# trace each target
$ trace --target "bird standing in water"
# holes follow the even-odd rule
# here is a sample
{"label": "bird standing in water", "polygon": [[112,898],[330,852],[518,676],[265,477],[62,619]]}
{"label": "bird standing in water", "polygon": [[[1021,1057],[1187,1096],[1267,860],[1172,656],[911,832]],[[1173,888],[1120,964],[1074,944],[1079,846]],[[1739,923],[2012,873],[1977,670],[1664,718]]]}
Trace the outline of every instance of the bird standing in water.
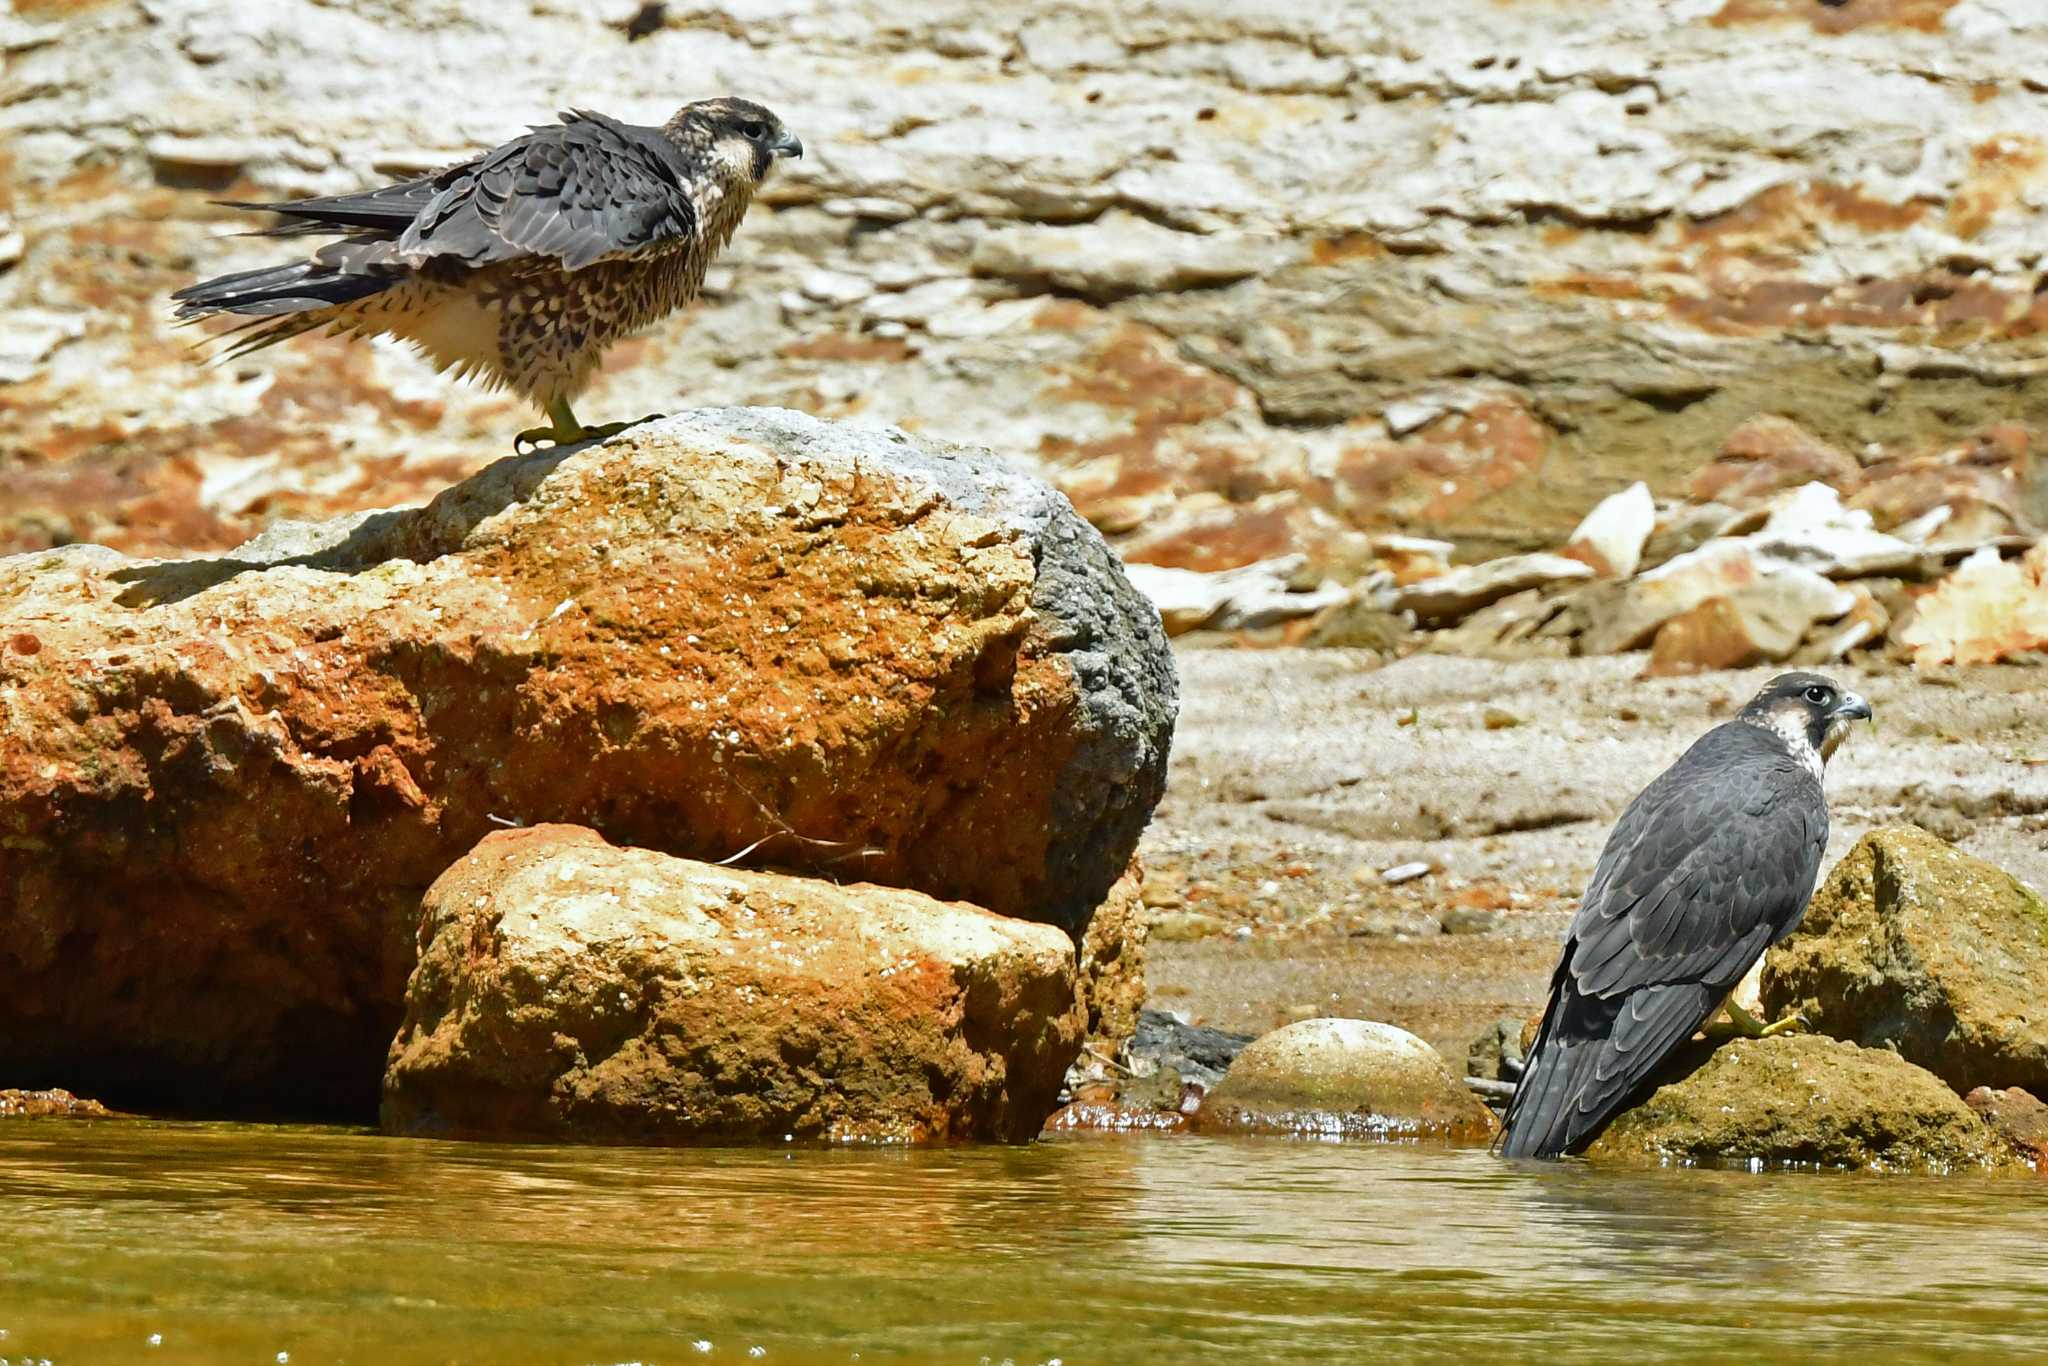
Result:
{"label": "bird standing in water", "polygon": [[631,125],[580,110],[431,176],[346,195],[232,206],[278,213],[288,221],[256,235],[283,237],[319,233],[337,237],[303,261],[208,279],[173,294],[181,321],[228,313],[248,319],[224,354],[236,357],[319,328],[349,336],[390,335],[413,343],[436,367],[505,387],[534,400],[552,424],[520,433],[518,445],[561,444],[614,434],[631,423],[583,427],[568,405],[588,383],[606,347],[695,299],[711,259],[730,240],[776,159],[802,156],[802,145],[772,112],[750,100],[722,98],[687,104],[660,128]]}
{"label": "bird standing in water", "polygon": [[1796,672],[1773,678],[1734,719],[1708,732],[1629,804],[1608,840],[1568,933],[1536,1041],[1506,1115],[1500,1150],[1510,1157],[1553,1157],[1582,1147],[1651,1080],[1661,1063],[1723,1006],[1742,1031],[1763,1036],[1799,1026],[1796,1016],[1764,1027],[1727,998],[1767,948],[1797,927],[1814,888],[1829,830],[1822,771],[1853,721],[1873,715],[1865,700],[1819,674]]}

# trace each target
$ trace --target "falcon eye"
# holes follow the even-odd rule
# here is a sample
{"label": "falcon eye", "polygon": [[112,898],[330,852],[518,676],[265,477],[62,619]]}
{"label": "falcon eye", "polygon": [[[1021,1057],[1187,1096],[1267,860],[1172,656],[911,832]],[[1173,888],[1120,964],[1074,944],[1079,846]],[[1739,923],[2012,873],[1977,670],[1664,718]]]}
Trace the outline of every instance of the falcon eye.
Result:
{"label": "falcon eye", "polygon": [[1804,695],[1807,701],[1818,706],[1828,705],[1832,700],[1832,695],[1829,689],[1821,686],[1812,686],[1807,689]]}
{"label": "falcon eye", "polygon": [[740,130],[745,138],[752,140],[759,140],[765,137],[767,132],[766,126],[762,123],[757,121],[752,121],[742,125]]}

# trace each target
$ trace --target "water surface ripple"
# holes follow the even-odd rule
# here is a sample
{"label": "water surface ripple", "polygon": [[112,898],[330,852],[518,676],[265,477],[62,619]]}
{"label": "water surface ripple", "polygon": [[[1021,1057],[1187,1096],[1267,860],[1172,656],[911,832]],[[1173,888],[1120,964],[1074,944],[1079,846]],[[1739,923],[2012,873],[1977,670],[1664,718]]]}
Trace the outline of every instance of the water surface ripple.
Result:
{"label": "water surface ripple", "polygon": [[0,1359],[18,1362],[426,1362],[1042,1362],[1642,1359],[1800,1360],[1872,1352],[1886,1360],[2037,1356],[2048,1350],[2048,1185],[2033,1180],[1593,1170],[1578,1164],[1503,1164],[1479,1152],[1273,1140],[1077,1136],[1025,1147],[912,1150],[598,1150],[411,1142],[334,1129],[49,1121],[0,1124]]}

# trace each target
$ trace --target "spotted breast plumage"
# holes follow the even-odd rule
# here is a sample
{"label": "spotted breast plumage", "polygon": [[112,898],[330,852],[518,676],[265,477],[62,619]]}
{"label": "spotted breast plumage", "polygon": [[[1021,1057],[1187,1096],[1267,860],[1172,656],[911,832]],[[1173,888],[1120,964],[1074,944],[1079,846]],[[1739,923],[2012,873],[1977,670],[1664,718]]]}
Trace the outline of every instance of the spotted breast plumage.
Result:
{"label": "spotted breast plumage", "polygon": [[439,368],[509,388],[540,405],[552,425],[520,433],[520,443],[566,443],[616,431],[627,423],[586,429],[568,404],[587,385],[606,348],[695,299],[711,259],[729,242],[776,159],[802,155],[802,145],[769,110],[749,100],[722,98],[687,104],[660,128],[631,125],[580,110],[434,175],[352,194],[233,206],[275,212],[287,221],[260,236],[333,235],[307,260],[208,279],[174,294],[183,321],[227,313],[242,318],[225,353],[238,356],[317,329],[352,336],[389,335],[411,342]]}

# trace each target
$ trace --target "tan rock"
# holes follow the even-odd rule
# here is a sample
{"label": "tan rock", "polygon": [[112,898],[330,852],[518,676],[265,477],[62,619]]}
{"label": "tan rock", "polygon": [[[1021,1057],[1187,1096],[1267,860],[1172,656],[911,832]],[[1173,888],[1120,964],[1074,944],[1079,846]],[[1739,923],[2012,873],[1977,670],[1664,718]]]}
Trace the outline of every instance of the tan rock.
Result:
{"label": "tan rock", "polygon": [[1587,1150],[1587,1158],[1686,1165],[1794,1165],[1919,1172],[2011,1169],[2017,1165],[2003,1142],[1938,1078],[1889,1052],[1813,1035],[1791,1035],[1759,1040],[1740,1039],[1724,1044],[1682,1078],[1661,1086],[1642,1103],[1620,1114]]}
{"label": "tan rock", "polygon": [[1100,538],[1046,487],[972,456],[773,410],[715,410],[641,427],[602,446],[504,461],[423,508],[277,533],[227,558],[150,564],[88,546],[0,562],[0,977],[0,1027],[21,1080],[68,1080],[114,1101],[151,1092],[180,1101],[366,1108],[401,1008],[419,893],[495,825],[560,820],[600,826],[610,837],[713,860],[741,857],[913,887],[1078,931],[1124,868],[1161,786],[1174,709],[1173,665],[1154,612],[1127,584]]}
{"label": "tan rock", "polygon": [[1715,538],[1736,533],[1744,524],[1754,520],[1754,514],[1716,503],[1679,502],[1661,510],[1655,528],[1644,546],[1639,570],[1652,569],[1699,548]]}
{"label": "tan rock", "polygon": [[729,869],[611,845],[588,829],[549,826],[493,834],[434,883],[423,902],[419,957],[384,1080],[383,1127],[399,1134],[649,1143],[802,1139],[917,1141],[970,1138],[1021,1141],[1039,1132],[1081,1042],[1084,1017],[1077,998],[1072,946],[1060,931],[902,890]]}
{"label": "tan rock", "polygon": [[2040,1170],[2048,1160],[2048,1105],[2029,1092],[2016,1087],[2000,1090],[1978,1086],[1965,1097],[1966,1104],[2012,1147],[2016,1154]]}
{"label": "tan rock", "polygon": [[1465,1075],[1491,1081],[1507,1081],[1518,1075],[1526,1061],[1527,1047],[1522,1043],[1523,1023],[1510,1016],[1503,1016],[1488,1025],[1468,1044]]}
{"label": "tan rock", "polygon": [[1993,548],[1978,550],[1929,593],[1917,599],[1915,616],[1896,634],[1917,667],[1996,662],[2013,654],[2048,649],[2048,541],[2043,541],[2019,561],[2004,561]]}
{"label": "tan rock", "polygon": [[1386,1140],[1418,1139],[1456,1143],[1489,1141],[1496,1127],[1490,1111],[1472,1095],[1434,1050],[1415,1036],[1387,1024],[1350,1019],[1318,1018],[1287,1025],[1247,1045],[1204,1101],[1194,1123],[1206,1132],[1241,1131]]}
{"label": "tan rock", "polygon": [[1150,917],[1148,925],[1148,939],[1164,943],[1192,942],[1226,933],[1231,927],[1230,923],[1221,916],[1203,911],[1183,909],[1171,909],[1156,913]]}
{"label": "tan rock", "polygon": [[[1845,586],[1855,600],[1848,611],[1834,622],[1816,626],[1809,631],[1806,641],[1792,657],[1797,662],[1810,665],[1830,664],[1843,659],[1850,651],[1867,647],[1882,641],[1891,623],[1891,614],[1884,601],[1868,583],[1852,582]],[[1888,581],[1888,586],[1896,590],[1898,581]]]}
{"label": "tan rock", "polygon": [[1051,288],[1096,299],[1209,287],[1259,275],[1282,264],[1291,253],[1290,245],[1273,239],[1228,238],[1171,229],[1122,210],[1113,210],[1084,225],[1012,227],[979,238],[969,258],[976,273],[997,276],[1033,289]]}
{"label": "tan rock", "polygon": [[1371,538],[1371,550],[1374,563],[1390,572],[1396,585],[1405,586],[1450,572],[1455,545],[1451,542],[1416,536],[1382,535]]}
{"label": "tan rock", "polygon": [[111,1118],[117,1116],[98,1101],[79,1097],[63,1089],[32,1090],[0,1089],[0,1119],[27,1118]]}
{"label": "tan rock", "polygon": [[1643,549],[1656,525],[1656,507],[1647,484],[1639,481],[1605,498],[1586,515],[1572,533],[1560,554],[1586,562],[1601,577],[1627,578],[1635,573],[1641,560]]}
{"label": "tan rock", "polygon": [[1762,558],[1838,579],[1888,574],[1917,574],[1931,562],[1925,547],[1876,530],[1868,511],[1844,508],[1838,491],[1824,484],[1810,483],[1773,498],[1765,524],[1746,540]]}
{"label": "tan rock", "polygon": [[1582,648],[1589,654],[1616,653],[1635,648],[1649,640],[1663,624],[1716,597],[1727,598],[1756,582],[1762,572],[1746,545],[1723,539],[1679,555],[1621,587],[1602,615],[1582,635]]}
{"label": "tan rock", "polygon": [[1427,637],[1426,648],[1431,652],[1490,658],[1567,657],[1571,649],[1570,632],[1551,629],[1576,595],[1560,596],[1541,589],[1531,589],[1502,598],[1475,611],[1454,626],[1435,631]]}
{"label": "tan rock", "polygon": [[1918,539],[1937,548],[1970,548],[1995,538],[2035,536],[2048,529],[2048,502],[2044,502],[2043,460],[2026,425],[1996,420],[1972,438],[1929,450],[1916,445],[1888,453],[1869,467],[1849,503],[1872,514],[1877,525],[1901,533],[1930,521],[1934,524]]}
{"label": "tan rock", "polygon": [[1774,414],[1751,419],[1729,433],[1716,460],[1696,473],[1685,487],[1688,496],[1699,501],[1713,501],[1740,507],[1750,505],[1778,491],[1813,482],[1851,487],[1862,473],[1857,461],[1791,420]]}
{"label": "tan rock", "polygon": [[1760,1003],[1771,1018],[1797,1011],[1816,1030],[1872,1047],[1889,1048],[1940,1077],[1960,1093],[1983,1085],[2048,1091],[2048,1015],[2040,1007],[2042,983],[2048,980],[2048,901],[2009,874],[1915,827],[1893,827],[1867,833],[1834,868],[1816,893],[1798,930],[1765,956]]}
{"label": "tan rock", "polygon": [[[1613,653],[1640,647],[1666,623],[1717,597],[1731,601],[1745,619],[1740,631],[1776,659],[1786,659],[1814,622],[1838,618],[1854,604],[1853,596],[1817,573],[1764,559],[1744,538],[1727,538],[1679,556],[1621,586],[1614,604],[1588,626],[1580,641],[1584,653]],[[1701,628],[1697,633],[1702,639],[1718,633]]]}
{"label": "tan rock", "polygon": [[1580,561],[1552,554],[1524,554],[1455,569],[1445,574],[1396,589],[1392,604],[1399,610],[1411,611],[1426,622],[1455,621],[1502,598],[1532,588],[1594,577],[1594,568]]}
{"label": "tan rock", "polygon": [[2022,1092],[2015,1084],[1998,1093],[1987,1085],[1982,1085],[1962,1099],[2013,1148],[2013,1152],[2042,1170],[2048,1161],[2048,1104],[2043,1104],[2030,1092]]}
{"label": "tan rock", "polygon": [[1385,655],[1398,654],[1415,639],[1416,629],[1409,615],[1374,605],[1375,594],[1357,594],[1323,612],[1303,639],[1302,644],[1316,647],[1362,649]]}
{"label": "tan rock", "polygon": [[1205,574],[1194,570],[1138,563],[1124,567],[1130,583],[1157,607],[1168,636],[1177,636],[1201,628],[1220,630],[1256,629],[1312,616],[1349,599],[1348,590],[1332,582],[1301,590],[1292,580],[1306,566],[1305,556],[1295,555]]}
{"label": "tan rock", "polygon": [[1085,1013],[1087,1038],[1109,1045],[1109,1052],[1133,1035],[1146,998],[1145,953],[1150,919],[1142,893],[1146,872],[1135,854],[1130,864],[1093,914],[1078,945],[1078,981]]}
{"label": "tan rock", "polygon": [[1655,636],[1644,677],[1670,677],[1723,669],[1736,669],[1790,658],[1813,622],[1796,609],[1788,614],[1774,614],[1767,595],[1750,590],[1735,597],[1713,597],[1662,625]]}

